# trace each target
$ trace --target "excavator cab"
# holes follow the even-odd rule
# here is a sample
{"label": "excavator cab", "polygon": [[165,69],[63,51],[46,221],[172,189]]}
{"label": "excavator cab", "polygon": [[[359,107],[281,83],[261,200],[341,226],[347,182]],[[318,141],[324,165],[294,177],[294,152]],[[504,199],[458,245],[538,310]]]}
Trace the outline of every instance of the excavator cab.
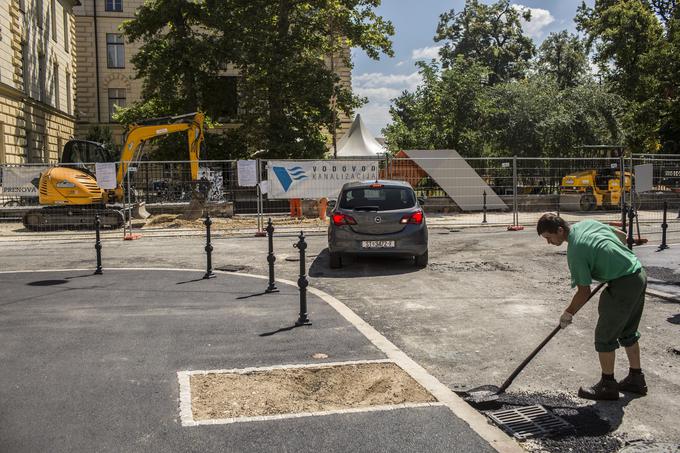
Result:
{"label": "excavator cab", "polygon": [[100,143],[84,140],[79,140],[75,139],[67,142],[64,147],[60,163],[65,164],[101,163],[108,162],[114,162],[114,158],[113,153]]}

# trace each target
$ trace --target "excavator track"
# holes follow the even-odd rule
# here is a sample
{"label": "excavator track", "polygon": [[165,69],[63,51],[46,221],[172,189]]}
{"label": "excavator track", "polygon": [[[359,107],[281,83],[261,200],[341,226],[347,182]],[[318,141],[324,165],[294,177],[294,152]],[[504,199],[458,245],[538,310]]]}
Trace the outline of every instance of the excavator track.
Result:
{"label": "excavator track", "polygon": [[30,210],[23,215],[23,224],[28,230],[35,231],[39,231],[73,229],[95,229],[95,218],[98,214],[101,222],[101,228],[106,228],[115,229],[120,228],[125,224],[125,219],[122,211],[118,209],[108,208],[102,205],[97,207],[91,205],[86,207],[72,206],[52,206]]}

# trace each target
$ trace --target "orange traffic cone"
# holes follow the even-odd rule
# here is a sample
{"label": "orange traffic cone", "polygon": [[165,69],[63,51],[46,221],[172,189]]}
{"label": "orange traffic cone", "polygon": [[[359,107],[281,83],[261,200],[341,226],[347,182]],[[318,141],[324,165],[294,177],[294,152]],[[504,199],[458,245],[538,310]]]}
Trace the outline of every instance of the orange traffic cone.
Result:
{"label": "orange traffic cone", "polygon": [[290,199],[290,215],[291,217],[300,218],[302,217],[302,212],[301,199],[297,198],[293,198],[295,199]]}

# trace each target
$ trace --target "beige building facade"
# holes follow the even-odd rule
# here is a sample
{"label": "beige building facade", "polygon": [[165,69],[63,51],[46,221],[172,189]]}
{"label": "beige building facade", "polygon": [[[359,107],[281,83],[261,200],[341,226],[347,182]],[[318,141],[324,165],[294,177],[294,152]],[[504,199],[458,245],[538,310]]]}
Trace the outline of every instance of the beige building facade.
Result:
{"label": "beige building facade", "polygon": [[58,161],[64,143],[74,136],[75,117],[74,108],[76,74],[75,57],[75,19],[73,13],[74,3],[79,0],[0,0],[0,164],[45,163]]}
{"label": "beige building facade", "polygon": [[[135,79],[135,69],[131,60],[140,47],[140,42],[132,43],[126,42],[120,28],[123,21],[134,18],[135,11],[143,4],[143,0],[83,0],[83,4],[74,8],[77,45],[77,85],[76,108],[77,116],[76,135],[83,138],[94,125],[110,127],[115,143],[122,144],[125,128],[110,118],[116,107],[130,105],[141,98],[142,80]],[[229,67],[222,75],[226,88],[218,91],[229,93],[233,89],[233,97],[237,97],[237,87],[238,71]],[[341,78],[341,82],[351,89],[351,70],[336,57],[333,65]],[[224,125],[219,128],[238,127],[236,112],[225,111],[225,117],[213,118]],[[351,125],[351,120],[344,115],[340,115],[342,126],[337,132],[337,140],[341,138]],[[329,133],[329,148],[332,141]]]}

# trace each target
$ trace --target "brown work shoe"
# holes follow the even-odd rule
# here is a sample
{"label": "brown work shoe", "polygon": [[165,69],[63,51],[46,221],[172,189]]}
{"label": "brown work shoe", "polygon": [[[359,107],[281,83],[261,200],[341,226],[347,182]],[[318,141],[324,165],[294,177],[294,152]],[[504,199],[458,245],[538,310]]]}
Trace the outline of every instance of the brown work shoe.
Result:
{"label": "brown work shoe", "polygon": [[619,400],[619,390],[617,382],[614,380],[601,380],[593,386],[587,387],[581,387],[578,392],[578,396],[582,398],[594,400]]}
{"label": "brown work shoe", "polygon": [[645,378],[643,373],[636,374],[628,373],[630,374],[619,383],[619,388],[621,391],[633,393],[641,395],[646,395],[648,390],[646,383]]}

